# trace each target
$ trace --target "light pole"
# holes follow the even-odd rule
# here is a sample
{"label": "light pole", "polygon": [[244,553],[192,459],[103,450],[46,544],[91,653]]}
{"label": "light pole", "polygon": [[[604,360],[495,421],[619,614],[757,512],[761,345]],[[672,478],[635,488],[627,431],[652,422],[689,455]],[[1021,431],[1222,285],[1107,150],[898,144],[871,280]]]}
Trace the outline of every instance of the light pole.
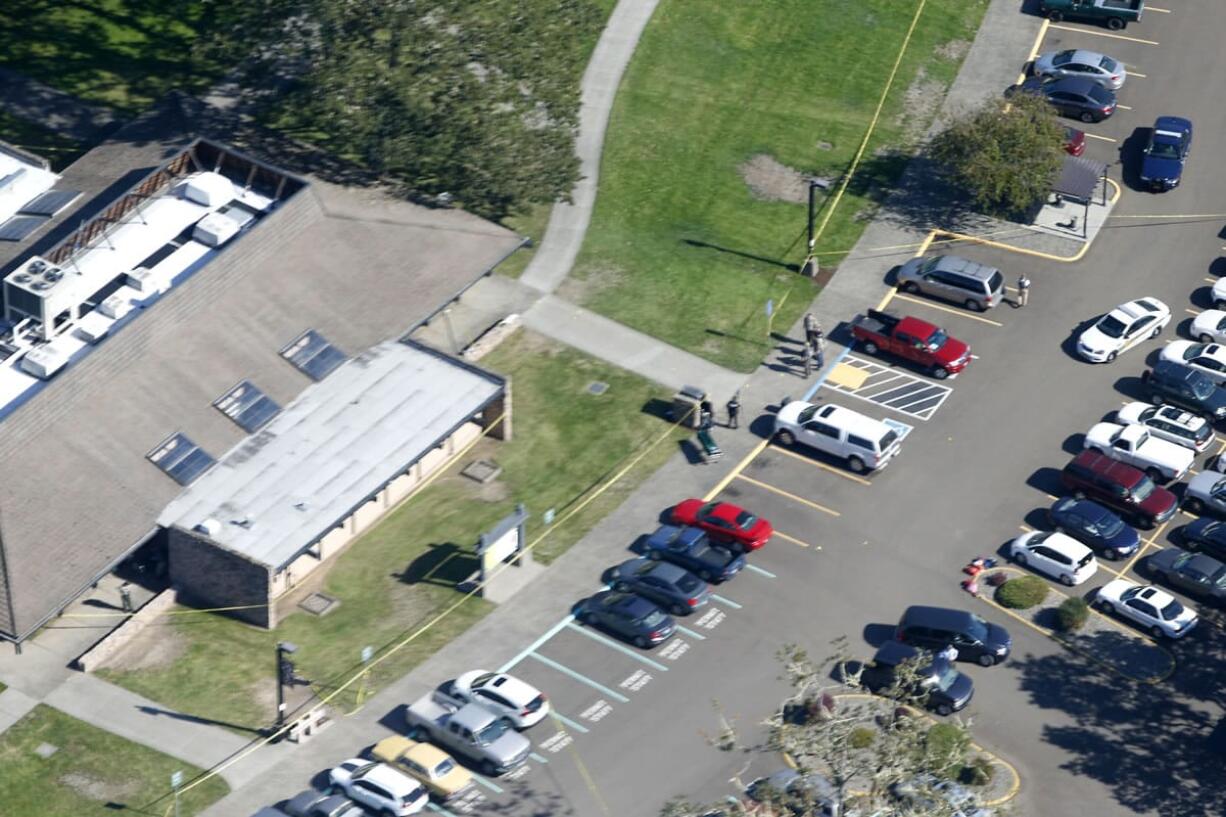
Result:
{"label": "light pole", "polygon": [[284,689],[292,684],[294,676],[294,664],[286,657],[296,652],[297,646],[290,642],[278,642],[276,646],[277,668],[277,702],[276,725],[278,729],[284,725],[286,708]]}
{"label": "light pole", "polygon": [[815,254],[815,246],[816,242],[815,227],[817,204],[817,190],[821,185],[817,179],[810,178],[808,190],[807,253],[802,270],[802,274],[808,277],[816,277],[818,270],[818,266]]}

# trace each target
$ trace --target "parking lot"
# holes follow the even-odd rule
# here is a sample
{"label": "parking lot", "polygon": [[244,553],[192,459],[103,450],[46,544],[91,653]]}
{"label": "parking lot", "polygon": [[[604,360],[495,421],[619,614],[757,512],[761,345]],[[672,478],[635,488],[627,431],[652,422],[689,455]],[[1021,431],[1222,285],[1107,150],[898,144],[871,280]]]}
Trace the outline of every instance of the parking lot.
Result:
{"label": "parking lot", "polygon": [[[1226,266],[1226,188],[1226,111],[1212,104],[1226,85],[1218,39],[1226,26],[1226,5],[1170,1],[1121,33],[1073,22],[1047,25],[1036,51],[1085,47],[1114,55],[1130,70],[1118,113],[1103,123],[1087,125],[1087,156],[1109,162],[1124,191],[1111,220],[1083,261],[1067,264],[978,245],[960,245],[949,251],[1000,268],[1011,285],[1023,270],[1033,283],[1029,306],[974,313],[921,297],[892,295],[887,308],[934,322],[970,344],[977,358],[959,377],[939,382],[889,359],[853,351],[830,363],[812,397],[884,418],[905,434],[902,453],[882,472],[861,476],[806,450],[766,444],[732,469],[714,495],[770,519],[778,532],[736,579],[718,587],[713,602],[680,621],[683,629],[661,648],[642,652],[577,624],[557,599],[557,622],[532,633],[515,632],[514,655],[501,666],[548,693],[557,715],[531,730],[534,754],[526,766],[497,781],[483,781],[480,797],[434,812],[653,816],[673,795],[713,801],[736,792],[729,779],[746,760],[708,744],[726,722],[751,741],[784,692],[774,654],[783,643],[801,643],[817,658],[836,636],[849,636],[853,650],[869,656],[911,603],[972,609],[1010,630],[1015,642],[1011,659],[997,668],[966,667],[977,688],[969,711],[977,741],[1015,767],[1022,781],[1013,806],[1017,814],[1174,815],[1223,814],[1221,679],[1226,671],[1226,635],[1219,617],[1205,615],[1190,636],[1158,646],[1172,658],[1168,670],[1131,678],[1111,656],[1067,649],[1032,621],[971,597],[960,589],[961,568],[974,557],[995,556],[1019,533],[1047,527],[1044,510],[1060,494],[1059,470],[1082,448],[1082,433],[1128,401],[1142,399],[1140,374],[1208,303],[1207,289]],[[1109,364],[1092,366],[1075,357],[1072,340],[1093,320],[1121,302],[1143,296],[1161,298],[1175,314],[1170,328]],[[1198,129],[1183,186],[1160,196],[1137,189],[1136,167],[1147,129],[1160,113],[1188,116]],[[1142,534],[1142,550],[1123,561],[1100,560],[1099,573],[1082,586],[1052,590],[1086,597],[1117,576],[1147,584],[1145,557],[1178,541],[1178,530],[1195,517],[1181,510],[1172,520]],[[633,556],[635,534],[651,530],[656,519],[627,520],[626,548],[595,555],[610,565]],[[1193,468],[1226,449],[1226,428]],[[1117,622],[1120,637],[1153,641],[1129,623]],[[881,263],[881,295],[886,294],[894,261]],[[746,777],[775,771],[760,756]],[[659,497],[659,511],[680,497]]]}

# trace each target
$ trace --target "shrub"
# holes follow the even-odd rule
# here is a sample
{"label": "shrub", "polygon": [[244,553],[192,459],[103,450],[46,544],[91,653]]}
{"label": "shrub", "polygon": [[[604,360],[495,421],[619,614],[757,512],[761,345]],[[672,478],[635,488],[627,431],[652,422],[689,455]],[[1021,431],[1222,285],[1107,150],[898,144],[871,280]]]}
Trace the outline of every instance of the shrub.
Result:
{"label": "shrub", "polygon": [[1069,597],[1057,609],[1057,623],[1060,630],[1067,632],[1073,632],[1082,628],[1088,620],[1089,614],[1089,605],[1085,600],[1079,597]]}
{"label": "shrub", "polygon": [[965,730],[957,724],[949,723],[938,723],[929,728],[925,740],[925,747],[927,759],[933,772],[943,777],[958,777],[971,740]]}
{"label": "shrub", "polygon": [[860,727],[853,730],[849,735],[849,743],[852,748],[859,750],[866,749],[872,745],[875,739],[876,735],[875,731],[866,727]]}
{"label": "shrub", "polygon": [[1017,609],[1026,609],[1036,606],[1045,599],[1049,591],[1045,581],[1035,576],[1024,576],[1009,580],[999,587],[996,593],[996,601],[1006,608]]}
{"label": "shrub", "polygon": [[993,780],[996,770],[996,766],[988,757],[981,755],[976,755],[970,762],[963,766],[959,775],[959,782],[969,785],[984,786],[988,784]]}

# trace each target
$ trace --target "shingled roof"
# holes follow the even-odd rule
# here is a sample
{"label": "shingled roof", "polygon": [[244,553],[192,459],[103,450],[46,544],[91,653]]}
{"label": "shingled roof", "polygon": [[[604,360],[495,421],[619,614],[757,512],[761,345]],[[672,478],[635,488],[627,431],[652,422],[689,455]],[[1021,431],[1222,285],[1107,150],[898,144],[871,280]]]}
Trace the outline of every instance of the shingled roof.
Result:
{"label": "shingled roof", "polygon": [[[247,434],[212,404],[238,382],[247,379],[284,407],[313,382],[279,354],[306,329],[314,329],[351,357],[389,338],[399,337],[492,268],[521,243],[513,233],[462,211],[426,209],[370,190],[357,190],[309,179],[309,183],[137,318],[59,374],[0,425],[0,634],[22,639],[152,533],[159,514],[181,487],[145,458],[167,436],[180,431],[217,458],[243,440]],[[86,192],[85,201],[28,242],[18,256],[7,246],[0,267],[9,268],[32,252],[46,250],[144,176],[191,144],[178,134],[160,135],[148,120],[122,130],[65,170],[62,186]]]}

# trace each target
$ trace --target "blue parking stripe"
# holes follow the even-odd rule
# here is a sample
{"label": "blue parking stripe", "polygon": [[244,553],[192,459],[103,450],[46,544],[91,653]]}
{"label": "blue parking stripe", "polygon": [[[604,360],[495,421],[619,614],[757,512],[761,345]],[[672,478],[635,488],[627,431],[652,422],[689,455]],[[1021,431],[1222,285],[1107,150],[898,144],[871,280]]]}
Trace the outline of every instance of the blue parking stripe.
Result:
{"label": "blue parking stripe", "polygon": [[445,817],[457,817],[453,813],[431,801],[427,801],[427,807],[433,811],[442,815]]}
{"label": "blue parking stripe", "polygon": [[677,630],[690,636],[698,640],[705,640],[707,637],[681,625],[676,625]]}
{"label": "blue parking stripe", "polygon": [[541,763],[548,764],[549,760],[535,752],[530,752],[529,757]]}
{"label": "blue parking stripe", "polygon": [[623,703],[629,702],[629,698],[575,671],[548,657],[532,651],[528,656],[600,692],[606,696]]}
{"label": "blue parking stripe", "polygon": [[506,663],[500,668],[499,672],[506,672],[523,660],[523,658],[532,653],[555,635],[564,627],[574,620],[573,614],[566,617],[552,627],[548,631],[510,661]]}
{"label": "blue parking stripe", "polygon": [[495,793],[500,795],[504,791],[501,787],[479,774],[473,774],[472,777],[474,781],[481,785],[486,787]]}
{"label": "blue parking stripe", "polygon": [[844,347],[842,351],[832,360],[830,366],[820,375],[815,383],[803,395],[802,400],[809,402],[817,391],[825,381],[831,370],[847,356],[851,352],[851,347]]}
{"label": "blue parking stripe", "polygon": [[668,671],[668,667],[645,656],[625,646],[571,622],[566,625],[575,631],[604,644],[661,671]]}
{"label": "blue parking stripe", "polygon": [[569,728],[581,733],[589,733],[590,731],[587,727],[577,722],[562,715],[555,710],[552,710],[550,715]]}
{"label": "blue parking stripe", "polygon": [[742,605],[720,595],[712,593],[711,598],[721,603],[736,609],[742,609]]}
{"label": "blue parking stripe", "polygon": [[752,564],[746,564],[746,569],[750,570],[772,579],[778,578],[776,575],[762,568]]}

